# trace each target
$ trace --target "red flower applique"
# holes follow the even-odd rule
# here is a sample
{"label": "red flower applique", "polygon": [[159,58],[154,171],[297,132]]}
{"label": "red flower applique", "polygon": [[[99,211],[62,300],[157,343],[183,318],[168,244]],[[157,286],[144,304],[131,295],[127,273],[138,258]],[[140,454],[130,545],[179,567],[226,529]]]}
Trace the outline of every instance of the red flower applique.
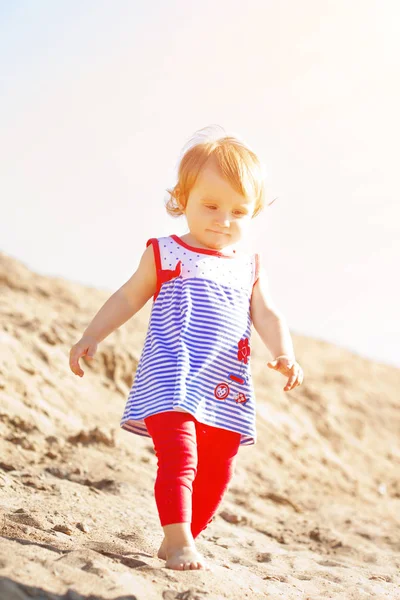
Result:
{"label": "red flower applique", "polygon": [[245,404],[247,401],[246,395],[241,392],[239,392],[235,397],[235,401],[236,403]]}
{"label": "red flower applique", "polygon": [[248,357],[250,356],[250,349],[249,340],[248,338],[244,338],[238,342],[238,360],[244,362],[246,365],[248,361]]}

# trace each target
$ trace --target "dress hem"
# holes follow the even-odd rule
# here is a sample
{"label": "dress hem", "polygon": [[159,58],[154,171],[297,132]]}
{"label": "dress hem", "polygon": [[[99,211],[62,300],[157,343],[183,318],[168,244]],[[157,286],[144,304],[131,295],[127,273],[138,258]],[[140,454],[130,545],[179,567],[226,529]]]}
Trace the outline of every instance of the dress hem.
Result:
{"label": "dress hem", "polygon": [[[164,412],[171,412],[175,409],[171,410],[163,410],[147,415],[141,420],[135,420],[131,418],[128,418],[120,422],[120,428],[132,433],[146,437],[152,438],[151,437],[147,430],[144,419],[150,416]],[[211,427],[215,427],[229,431],[232,431],[241,435],[240,446],[256,445],[257,437],[250,434],[243,433],[239,431],[225,427],[217,426],[214,424],[199,420],[197,416],[188,410],[183,411],[176,411],[179,412],[186,412],[196,419],[200,423],[202,423]],[[130,420],[133,424],[128,424]]]}

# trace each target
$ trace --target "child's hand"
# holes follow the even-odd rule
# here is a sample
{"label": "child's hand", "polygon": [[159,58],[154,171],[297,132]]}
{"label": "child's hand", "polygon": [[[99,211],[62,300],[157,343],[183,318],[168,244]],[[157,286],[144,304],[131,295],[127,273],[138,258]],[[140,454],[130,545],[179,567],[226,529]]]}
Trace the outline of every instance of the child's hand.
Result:
{"label": "child's hand", "polygon": [[267,363],[267,366],[278,371],[284,375],[289,377],[288,381],[286,385],[283,389],[285,391],[289,391],[302,384],[304,376],[303,371],[299,364],[296,361],[289,357],[282,355],[271,361]]}
{"label": "child's hand", "polygon": [[80,366],[79,361],[80,357],[84,357],[89,360],[93,359],[94,356],[97,350],[97,342],[93,338],[89,337],[83,337],[71,348],[70,352],[69,365],[73,373],[81,377],[84,375],[84,372]]}

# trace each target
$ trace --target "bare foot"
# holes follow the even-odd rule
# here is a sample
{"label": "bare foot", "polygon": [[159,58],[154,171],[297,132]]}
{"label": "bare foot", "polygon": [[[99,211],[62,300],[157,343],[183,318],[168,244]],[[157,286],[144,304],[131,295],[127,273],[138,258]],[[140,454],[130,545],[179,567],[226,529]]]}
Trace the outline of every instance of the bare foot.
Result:
{"label": "bare foot", "polygon": [[167,552],[166,567],[171,569],[180,570],[185,570],[208,569],[204,558],[193,546],[184,546]]}
{"label": "bare foot", "polygon": [[167,545],[166,543],[166,539],[165,536],[160,547],[157,554],[158,558],[163,559],[161,560],[166,560],[167,556],[166,549]]}
{"label": "bare foot", "polygon": [[[167,542],[165,536],[157,553],[158,558],[163,560],[167,560]],[[194,548],[193,550],[196,556],[196,561],[198,565],[202,565],[204,566],[199,566],[196,568],[205,568],[205,563],[203,558]],[[176,560],[170,556],[166,565],[167,567],[172,568],[177,568],[170,565],[170,560],[172,559],[175,564]],[[177,555],[174,552],[174,557]],[[189,568],[193,568],[193,564],[192,566]],[[180,564],[182,564],[182,560],[181,562]],[[188,568],[187,566],[186,564],[186,568]]]}

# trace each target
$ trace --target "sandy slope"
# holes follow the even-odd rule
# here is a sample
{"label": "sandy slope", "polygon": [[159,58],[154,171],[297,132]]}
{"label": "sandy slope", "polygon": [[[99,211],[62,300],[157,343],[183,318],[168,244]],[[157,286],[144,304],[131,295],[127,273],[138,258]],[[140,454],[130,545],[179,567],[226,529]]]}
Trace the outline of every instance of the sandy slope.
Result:
{"label": "sandy slope", "polygon": [[255,332],[252,339],[252,365],[258,401],[258,445],[240,448],[238,470],[216,518],[199,539],[198,546],[212,565],[212,571],[178,572],[166,569],[156,554],[162,535],[152,491],[156,465],[151,440],[119,430],[119,422],[144,339],[151,304],[103,343],[82,380],[73,375],[68,368],[68,350],[109,294],[64,281],[37,275],[5,254],[0,255],[0,540],[0,600],[36,598],[169,600],[270,599],[300,600],[386,598],[400,600],[400,370],[377,364],[329,344],[294,335],[295,350],[306,374],[303,386],[288,394],[283,393],[284,378],[264,366],[270,356]]}

